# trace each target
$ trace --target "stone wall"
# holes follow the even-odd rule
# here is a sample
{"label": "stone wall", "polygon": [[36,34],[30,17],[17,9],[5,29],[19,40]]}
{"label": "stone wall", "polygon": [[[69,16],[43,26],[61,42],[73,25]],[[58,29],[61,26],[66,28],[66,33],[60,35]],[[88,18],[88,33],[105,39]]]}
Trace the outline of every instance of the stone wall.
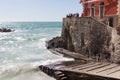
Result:
{"label": "stone wall", "polygon": [[110,54],[111,50],[110,48],[111,44],[111,38],[112,28],[100,22],[99,22],[96,20],[90,17],[83,17],[79,18],[79,17],[77,18],[64,18],[63,20],[63,24],[62,33],[61,35],[62,39],[65,44],[64,48],[65,48],[72,51],[78,52],[87,56],[93,57],[94,58],[105,59],[110,58]]}
{"label": "stone wall", "polygon": [[120,27],[117,27],[115,30],[113,27],[112,32],[112,40],[111,40],[113,48],[113,52],[111,54],[111,61],[115,63],[120,63]]}
{"label": "stone wall", "polygon": [[48,44],[47,46],[48,50],[50,48],[58,48],[58,47],[62,48],[75,52],[82,54],[88,57],[90,57],[96,60],[101,61],[108,60],[115,63],[120,63],[120,27],[113,28],[104,24],[103,22],[98,21],[98,20],[91,17],[67,17],[63,19],[63,25],[62,30],[61,37],[56,37],[46,43]]}

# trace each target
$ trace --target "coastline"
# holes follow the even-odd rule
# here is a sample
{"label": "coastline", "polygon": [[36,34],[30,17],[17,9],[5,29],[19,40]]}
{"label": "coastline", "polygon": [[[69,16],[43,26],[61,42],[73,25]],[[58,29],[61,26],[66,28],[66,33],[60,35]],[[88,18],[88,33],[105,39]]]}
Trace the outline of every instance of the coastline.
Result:
{"label": "coastline", "polygon": [[[116,75],[111,76],[108,74],[113,74],[115,70],[116,73],[117,71],[117,70],[110,66],[111,65],[115,65],[115,67],[120,66],[114,62],[115,63],[111,63],[115,60],[112,60],[112,54],[114,51],[114,50],[110,48],[114,48],[117,47],[112,45],[111,42],[112,41],[114,36],[119,34],[113,34],[114,31],[115,30],[105,24],[91,17],[87,17],[71,16],[72,17],[67,16],[66,18],[63,18],[63,23],[62,32],[60,37],[56,37],[46,42],[47,45],[46,46],[48,50],[55,54],[61,54],[66,57],[70,57],[75,59],[76,60],[72,62],[74,63],[65,62],[61,62],[61,64],[56,65],[56,63],[55,63],[48,65],[44,65],[39,66],[40,70],[53,77],[57,79],[58,80],[75,80],[79,79],[88,80],[93,80],[93,76],[94,78],[94,80],[105,80],[103,79],[110,80],[119,80],[120,78],[120,77],[113,76]],[[98,74],[100,73],[96,70],[100,69],[102,71],[105,67],[106,69],[104,70],[106,74]],[[106,71],[112,68],[113,70],[113,72]],[[91,70],[95,70],[95,74],[91,72],[93,71]],[[79,63],[75,62],[79,59]],[[69,64],[67,67],[66,64]],[[52,68],[49,66],[53,66]],[[114,40],[116,38],[115,36]],[[83,64],[80,63],[84,62],[83,63]],[[77,66],[79,67],[74,67]],[[118,61],[119,63],[119,60]],[[117,73],[116,74],[117,76]]]}

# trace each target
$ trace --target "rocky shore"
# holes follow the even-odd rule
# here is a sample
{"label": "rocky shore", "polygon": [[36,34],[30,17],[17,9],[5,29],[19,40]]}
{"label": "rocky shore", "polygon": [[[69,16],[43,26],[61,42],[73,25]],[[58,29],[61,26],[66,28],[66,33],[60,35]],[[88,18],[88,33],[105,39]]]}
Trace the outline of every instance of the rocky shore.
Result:
{"label": "rocky shore", "polygon": [[[93,76],[94,78],[94,80],[119,80],[119,77],[113,76],[109,76],[99,74],[97,70],[99,70],[99,69],[107,72],[104,73],[109,74],[119,71],[115,69],[113,69],[113,72],[106,71],[107,70],[111,69],[118,66],[120,66],[119,64],[120,62],[120,26],[113,28],[107,25],[103,22],[97,20],[97,19],[90,17],[79,17],[79,15],[78,14],[74,15],[76,14],[73,15],[67,15],[66,18],[63,18],[63,23],[61,36],[60,37],[56,37],[46,42],[46,46],[52,53],[57,54],[61,54],[66,57],[70,57],[75,59],[76,60],[71,63],[72,62],[67,62],[59,64],[56,64],[56,63],[43,66],[39,66],[40,70],[41,70],[50,76],[54,77],[58,80],[93,80]],[[91,71],[92,73],[92,70],[96,70],[96,73],[94,74],[87,72],[87,71]],[[85,72],[83,72],[82,69],[88,70]],[[106,69],[104,70],[104,67],[106,67]],[[65,64],[69,64],[68,66]],[[110,67],[113,66],[115,66],[114,67]]]}
{"label": "rocky shore", "polygon": [[120,52],[119,54],[120,48],[120,33],[120,29],[119,27],[113,28],[105,24],[103,23],[105,22],[101,22],[91,17],[77,17],[79,16],[72,17],[68,17],[68,14],[67,17],[63,19],[63,22],[62,33],[60,37],[53,38],[53,39],[47,42],[47,47],[48,49],[59,48],[63,48],[67,50],[75,52],[83,55],[89,58],[91,58],[100,61],[107,61],[115,63],[119,63],[120,61]]}

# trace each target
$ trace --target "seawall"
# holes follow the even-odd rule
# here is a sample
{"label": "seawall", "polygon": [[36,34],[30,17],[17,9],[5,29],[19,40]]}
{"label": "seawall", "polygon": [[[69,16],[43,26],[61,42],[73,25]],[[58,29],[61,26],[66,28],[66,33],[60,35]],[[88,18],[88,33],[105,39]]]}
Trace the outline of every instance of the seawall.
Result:
{"label": "seawall", "polygon": [[[119,58],[118,55],[120,55],[120,53],[118,53],[120,49],[119,47],[120,39],[119,33],[120,32],[119,26],[116,31],[116,28],[113,28],[91,17],[65,17],[67,18],[63,18],[63,23],[61,36],[59,37],[54,38],[51,40],[47,42],[47,48],[51,49],[52,48],[62,48],[75,52],[79,53],[87,57],[89,57],[96,60],[101,61],[108,61],[112,62],[119,63]],[[118,57],[117,59],[113,59],[117,57]]]}

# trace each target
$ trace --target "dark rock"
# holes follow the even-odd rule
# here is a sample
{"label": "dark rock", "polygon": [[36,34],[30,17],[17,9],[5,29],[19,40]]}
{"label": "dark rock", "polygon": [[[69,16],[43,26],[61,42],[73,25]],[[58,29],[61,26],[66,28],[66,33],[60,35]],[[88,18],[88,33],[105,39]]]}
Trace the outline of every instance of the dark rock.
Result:
{"label": "dark rock", "polygon": [[11,32],[15,30],[5,28],[1,28],[0,31],[1,32]]}
{"label": "dark rock", "polygon": [[56,37],[51,40],[47,41],[46,40],[46,45],[47,49],[54,48],[58,48],[58,47],[60,48],[64,47],[64,43],[61,37]]}

